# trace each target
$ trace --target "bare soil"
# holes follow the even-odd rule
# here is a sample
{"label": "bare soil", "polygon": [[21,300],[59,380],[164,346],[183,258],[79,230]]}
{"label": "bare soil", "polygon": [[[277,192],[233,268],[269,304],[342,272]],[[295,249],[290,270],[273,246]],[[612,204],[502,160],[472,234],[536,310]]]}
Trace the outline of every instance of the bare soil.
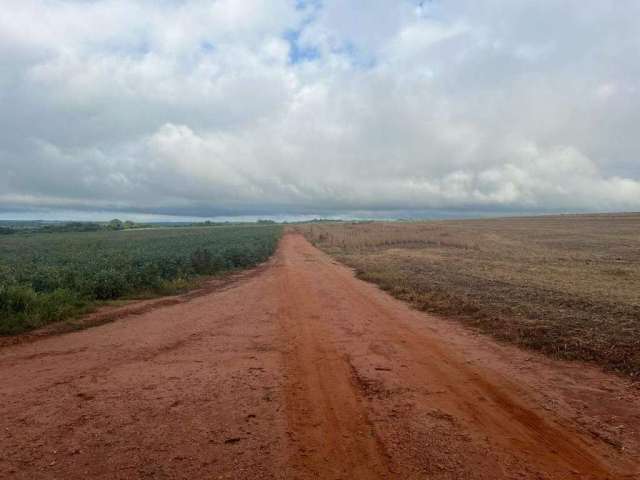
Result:
{"label": "bare soil", "polygon": [[457,324],[413,310],[372,285],[356,279],[352,272],[309,244],[301,235],[285,235],[275,257],[263,268],[225,287],[172,304],[160,305],[94,328],[0,349],[0,479],[205,479],[218,478],[251,479],[640,479],[640,393],[631,383],[579,362],[564,363],[496,343]]}

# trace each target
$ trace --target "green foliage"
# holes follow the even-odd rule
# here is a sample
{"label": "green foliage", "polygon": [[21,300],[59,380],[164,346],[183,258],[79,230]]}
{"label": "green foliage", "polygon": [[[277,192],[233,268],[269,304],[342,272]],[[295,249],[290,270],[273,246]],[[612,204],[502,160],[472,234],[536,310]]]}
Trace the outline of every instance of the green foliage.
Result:
{"label": "green foliage", "polygon": [[198,249],[192,254],[191,259],[191,263],[192,267],[196,273],[200,274],[204,274],[211,273],[212,267],[212,258],[211,254],[208,249],[204,248],[202,249]]}
{"label": "green foliage", "polygon": [[268,259],[275,249],[281,233],[281,227],[274,225],[219,226],[205,228],[135,229],[124,223],[123,229],[49,234],[21,233],[0,237],[0,334],[12,334],[38,327],[76,314],[97,301],[110,300],[142,292],[156,292],[160,294],[182,290],[193,284],[193,279],[200,275],[211,275],[234,269],[250,267]]}
{"label": "green foliage", "polygon": [[108,223],[107,228],[111,230],[123,230],[124,228],[124,224],[121,220],[117,219],[113,219]]}
{"label": "green foliage", "polygon": [[39,233],[54,233],[77,232],[94,232],[107,230],[112,231],[128,229],[137,229],[152,226],[151,224],[138,224],[128,220],[123,222],[117,218],[106,223],[86,222],[56,222],[52,223],[34,222],[4,222],[0,224],[0,234],[28,233],[32,234]]}
{"label": "green foliage", "polygon": [[22,285],[0,285],[0,334],[13,334],[39,327],[51,322],[61,320],[79,311],[87,305],[87,301],[69,290],[59,289],[45,293],[38,293],[28,286]]}
{"label": "green foliage", "polygon": [[162,295],[171,295],[186,291],[196,286],[197,282],[191,279],[183,278],[175,278],[177,279],[163,281],[156,289],[157,292]]}
{"label": "green foliage", "polygon": [[127,279],[124,272],[114,269],[105,269],[95,273],[88,283],[88,289],[87,293],[94,298],[98,300],[112,300],[122,296],[127,292],[128,286]]}
{"label": "green foliage", "polygon": [[77,232],[85,232],[98,231],[104,229],[103,225],[91,222],[68,222],[68,223],[44,225],[31,230],[32,233],[42,232],[43,233]]}

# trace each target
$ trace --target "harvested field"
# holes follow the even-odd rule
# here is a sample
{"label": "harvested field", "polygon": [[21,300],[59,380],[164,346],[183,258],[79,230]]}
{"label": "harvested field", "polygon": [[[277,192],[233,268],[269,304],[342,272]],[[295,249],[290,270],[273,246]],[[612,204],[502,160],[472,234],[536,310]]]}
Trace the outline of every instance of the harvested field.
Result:
{"label": "harvested field", "polygon": [[453,317],[483,332],[524,347],[538,350],[557,358],[587,360],[635,377],[640,376],[640,214],[578,215],[450,221],[308,225],[299,227],[313,243],[355,269],[360,278],[376,283],[383,289],[425,311]]}

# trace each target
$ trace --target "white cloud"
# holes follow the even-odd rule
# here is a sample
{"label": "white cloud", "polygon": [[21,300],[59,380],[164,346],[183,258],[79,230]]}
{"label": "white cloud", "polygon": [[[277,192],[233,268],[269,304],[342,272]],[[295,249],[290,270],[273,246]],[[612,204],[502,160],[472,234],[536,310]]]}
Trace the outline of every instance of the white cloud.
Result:
{"label": "white cloud", "polygon": [[640,145],[635,140],[636,125],[640,123],[640,49],[639,3],[630,1],[510,2],[432,1],[325,2],[202,0],[78,1],[8,0],[0,20],[0,210],[59,208],[115,209],[188,215],[327,212],[451,209],[540,210],[640,210]]}

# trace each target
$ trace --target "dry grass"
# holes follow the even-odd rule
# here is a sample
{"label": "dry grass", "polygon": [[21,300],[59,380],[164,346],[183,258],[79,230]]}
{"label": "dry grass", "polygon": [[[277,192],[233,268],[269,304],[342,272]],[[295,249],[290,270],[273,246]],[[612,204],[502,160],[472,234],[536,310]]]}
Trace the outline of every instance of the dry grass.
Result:
{"label": "dry grass", "polygon": [[397,297],[410,302],[419,309],[456,318],[473,327],[502,339],[561,358],[593,361],[606,367],[640,378],[640,214],[619,215],[580,215],[548,217],[405,223],[312,224],[299,227],[313,243],[356,269],[361,278],[374,282]]}

